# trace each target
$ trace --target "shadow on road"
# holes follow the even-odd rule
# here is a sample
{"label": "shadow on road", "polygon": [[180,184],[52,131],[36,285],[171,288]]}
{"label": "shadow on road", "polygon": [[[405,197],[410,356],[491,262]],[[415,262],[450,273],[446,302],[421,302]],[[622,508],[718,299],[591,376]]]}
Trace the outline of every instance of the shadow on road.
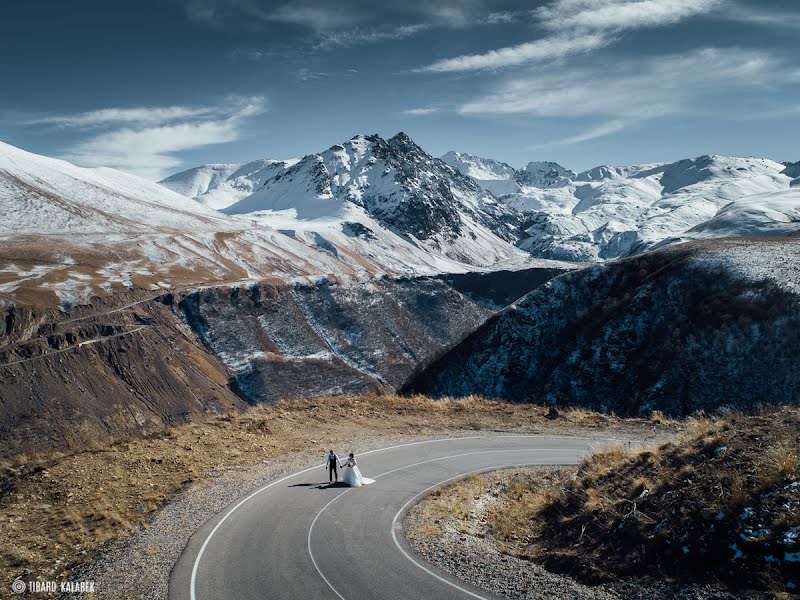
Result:
{"label": "shadow on road", "polygon": [[286,487],[295,487],[303,487],[320,490],[326,489],[339,488],[343,488],[348,487],[342,482],[337,482],[333,483],[323,483],[319,484],[315,483],[305,483],[293,484]]}

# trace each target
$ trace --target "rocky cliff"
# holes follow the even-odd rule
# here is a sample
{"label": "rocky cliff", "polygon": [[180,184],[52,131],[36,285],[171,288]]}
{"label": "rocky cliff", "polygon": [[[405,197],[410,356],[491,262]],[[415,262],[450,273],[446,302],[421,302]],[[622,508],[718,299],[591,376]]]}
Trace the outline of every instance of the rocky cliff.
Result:
{"label": "rocky cliff", "polygon": [[427,369],[413,377],[404,389],[438,396],[478,394],[521,402],[582,406],[629,415],[659,410],[678,416],[700,410],[713,411],[725,405],[748,410],[762,403],[800,403],[800,364],[796,359],[800,341],[800,243],[793,239],[771,240],[730,240],[682,245],[566,274],[547,283],[497,315]]}

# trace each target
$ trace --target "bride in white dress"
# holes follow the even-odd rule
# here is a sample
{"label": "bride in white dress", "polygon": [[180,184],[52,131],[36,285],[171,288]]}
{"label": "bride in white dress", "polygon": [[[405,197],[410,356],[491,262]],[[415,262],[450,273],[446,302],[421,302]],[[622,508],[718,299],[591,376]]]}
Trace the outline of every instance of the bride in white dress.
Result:
{"label": "bride in white dress", "polygon": [[348,459],[343,465],[344,468],[342,478],[344,484],[351,487],[357,487],[374,483],[375,479],[366,478],[362,476],[353,453],[350,453]]}

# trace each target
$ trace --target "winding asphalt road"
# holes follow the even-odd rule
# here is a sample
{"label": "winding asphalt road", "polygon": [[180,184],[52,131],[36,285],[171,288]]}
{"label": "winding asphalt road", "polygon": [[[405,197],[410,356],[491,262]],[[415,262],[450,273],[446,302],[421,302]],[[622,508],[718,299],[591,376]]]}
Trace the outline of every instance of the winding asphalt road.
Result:
{"label": "winding asphalt road", "polygon": [[412,554],[402,536],[401,525],[404,512],[425,493],[443,483],[471,473],[509,466],[575,463],[597,440],[569,437],[531,436],[481,436],[427,441],[386,448],[358,455],[361,473],[378,481],[362,488],[328,486],[321,455],[319,466],[301,471],[267,485],[238,500],[210,520],[193,535],[171,573],[169,600],[276,600],[455,599],[491,597],[486,593],[459,581],[425,563]]}

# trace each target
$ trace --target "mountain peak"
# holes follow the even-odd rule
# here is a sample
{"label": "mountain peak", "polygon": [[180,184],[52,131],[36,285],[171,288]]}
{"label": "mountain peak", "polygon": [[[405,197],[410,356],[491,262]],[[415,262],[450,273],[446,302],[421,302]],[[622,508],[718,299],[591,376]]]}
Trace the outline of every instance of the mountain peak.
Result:
{"label": "mountain peak", "polygon": [[373,142],[382,139],[380,135],[376,133],[368,134],[358,133],[350,138],[349,142],[361,143],[368,142]]}
{"label": "mountain peak", "polygon": [[400,132],[388,140],[388,144],[393,148],[399,151],[408,152],[424,152],[405,132]]}
{"label": "mountain peak", "polygon": [[413,143],[413,140],[406,133],[401,131],[396,134],[391,138],[390,137],[389,143],[394,141],[400,143],[400,142],[405,143]]}
{"label": "mountain peak", "polygon": [[574,172],[565,168],[556,162],[550,161],[532,161],[527,164],[524,170],[517,172],[516,180],[519,184],[541,188],[549,188],[560,187],[572,181],[576,176]]}

